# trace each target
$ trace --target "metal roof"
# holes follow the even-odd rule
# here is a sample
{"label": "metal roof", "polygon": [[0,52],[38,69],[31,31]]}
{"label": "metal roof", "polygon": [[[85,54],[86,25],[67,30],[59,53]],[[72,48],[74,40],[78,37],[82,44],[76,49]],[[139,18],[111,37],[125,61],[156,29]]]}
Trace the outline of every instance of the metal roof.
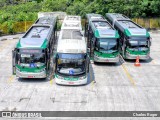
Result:
{"label": "metal roof", "polygon": [[79,30],[75,30],[71,29],[72,30],[63,30],[62,33],[63,31],[62,35],[62,39],[77,39],[82,40],[83,35],[81,33]]}
{"label": "metal roof", "polygon": [[75,29],[82,30],[81,19],[81,17],[79,16],[66,16],[62,24],[61,30],[64,29]]}
{"label": "metal roof", "polygon": [[[19,41],[19,44],[18,42],[17,47],[23,48],[30,47],[28,48],[33,47],[31,48],[36,47],[42,48],[43,47],[47,47],[47,46],[48,45],[43,43],[49,42],[47,41],[51,39],[50,38],[53,33],[54,28],[56,24],[56,19],[57,21],[56,17],[41,17],[43,18],[39,18],[35,23],[35,24],[30,27],[30,28]],[[47,45],[45,46],[42,45]]]}
{"label": "metal roof", "polygon": [[119,29],[120,31],[125,32],[126,32],[127,35],[132,36],[138,35],[145,36],[148,34],[145,28],[142,27],[134,22],[130,19],[124,15],[116,13],[107,13],[106,16],[107,18],[113,26]]}
{"label": "metal roof", "polygon": [[90,20],[105,20],[103,16],[99,14],[91,13],[87,14],[86,13],[86,17],[89,23]]}
{"label": "metal roof", "polygon": [[57,48],[57,52],[62,53],[86,53],[87,52],[87,48],[86,44],[85,39],[81,40],[75,39],[61,39],[63,40],[59,40],[58,43]]}
{"label": "metal roof", "polygon": [[128,17],[122,14],[116,13],[106,13],[106,16],[111,18],[113,21],[118,20],[130,20]]}
{"label": "metal roof", "polygon": [[54,26],[56,22],[56,19],[58,18],[54,17],[42,17],[38,19],[35,23],[36,24],[42,24],[45,25],[43,24],[49,25],[53,25]]}
{"label": "metal roof", "polygon": [[89,25],[91,28],[95,36],[95,37],[99,38],[103,37],[101,38],[115,38],[117,37],[118,39],[119,35],[117,35],[116,31],[106,19],[105,20],[103,16],[99,14],[95,14],[91,13],[92,14],[88,14],[86,15],[88,23],[89,23]]}
{"label": "metal roof", "polygon": [[68,15],[64,18],[64,22],[81,22],[81,17],[80,16]]}
{"label": "metal roof", "polygon": [[32,38],[30,39],[35,38],[43,39],[47,38],[48,32],[49,34],[50,26],[43,26],[37,25],[33,25],[30,29],[22,38]]}
{"label": "metal roof", "polygon": [[122,29],[135,28],[141,28],[139,29],[143,28],[137,24],[130,19],[124,15],[116,13],[107,13],[106,16],[107,18],[112,24],[114,27],[116,25],[118,28],[124,30]]}
{"label": "metal roof", "polygon": [[81,17],[79,16],[66,16],[62,24],[61,30],[60,33],[58,40],[57,48],[57,52],[62,53],[86,53],[87,51],[87,45],[84,37],[81,33],[82,29],[81,22]]}

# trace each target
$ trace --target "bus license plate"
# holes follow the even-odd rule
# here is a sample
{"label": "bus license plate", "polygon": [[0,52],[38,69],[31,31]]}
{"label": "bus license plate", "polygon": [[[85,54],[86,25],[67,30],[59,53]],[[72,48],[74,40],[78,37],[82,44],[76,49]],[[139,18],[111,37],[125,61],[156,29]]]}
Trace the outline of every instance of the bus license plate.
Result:
{"label": "bus license plate", "polygon": [[109,62],[108,58],[107,60],[106,58],[106,62]]}
{"label": "bus license plate", "polygon": [[73,85],[75,83],[73,82],[67,82],[71,85]]}
{"label": "bus license plate", "polygon": [[34,78],[34,76],[28,76],[28,78]]}

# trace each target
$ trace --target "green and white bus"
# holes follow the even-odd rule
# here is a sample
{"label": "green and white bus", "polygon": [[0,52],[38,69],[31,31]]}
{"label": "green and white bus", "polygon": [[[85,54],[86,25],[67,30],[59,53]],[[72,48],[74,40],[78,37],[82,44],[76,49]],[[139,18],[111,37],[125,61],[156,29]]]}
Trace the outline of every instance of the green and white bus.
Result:
{"label": "green and white bus", "polygon": [[16,46],[14,50],[12,52],[12,58],[13,74],[16,74],[17,77],[22,78],[46,78],[50,68],[50,63],[51,55],[53,55],[53,51],[54,45],[56,38],[56,34],[57,18],[55,17],[41,17],[35,22],[23,36],[19,41]]}
{"label": "green and white bus", "polygon": [[120,37],[120,50],[119,50],[124,59],[136,59],[136,58],[138,55],[141,60],[146,60],[150,58],[150,48],[151,44],[150,35],[145,28],[144,28],[137,24],[127,17],[125,15],[116,13],[106,13],[106,17],[108,21],[112,24],[114,28],[118,30]]}
{"label": "green and white bus", "polygon": [[89,58],[87,54],[87,45],[85,39],[83,35],[81,24],[81,20],[80,16],[66,16],[63,22],[58,40],[57,48],[57,52],[54,56],[54,62],[56,63],[55,70],[55,81],[57,84],[66,85],[78,85],[87,84],[87,78],[89,70]]}
{"label": "green and white bus", "polygon": [[107,63],[110,62],[115,63],[119,62],[119,53],[118,49],[119,41],[119,36],[118,31],[115,30],[112,26],[103,16],[99,14],[95,14],[91,13],[92,14],[86,14],[85,31],[85,35],[87,38],[88,44],[88,48],[90,48],[90,56],[94,61],[95,62],[103,62]]}

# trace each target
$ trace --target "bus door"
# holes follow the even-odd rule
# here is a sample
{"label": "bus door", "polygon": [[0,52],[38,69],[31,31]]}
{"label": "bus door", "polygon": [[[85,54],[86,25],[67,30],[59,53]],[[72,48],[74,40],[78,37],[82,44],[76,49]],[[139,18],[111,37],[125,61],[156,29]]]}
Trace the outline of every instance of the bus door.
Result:
{"label": "bus door", "polygon": [[15,75],[16,73],[16,58],[17,58],[16,54],[16,50],[12,50],[12,74]]}

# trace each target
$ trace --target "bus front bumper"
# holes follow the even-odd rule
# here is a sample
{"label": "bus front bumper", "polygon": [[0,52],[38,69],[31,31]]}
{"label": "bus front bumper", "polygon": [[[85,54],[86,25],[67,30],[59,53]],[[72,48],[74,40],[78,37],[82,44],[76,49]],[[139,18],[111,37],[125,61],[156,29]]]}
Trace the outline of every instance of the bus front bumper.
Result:
{"label": "bus front bumper", "polygon": [[16,71],[16,76],[20,78],[46,78],[47,76],[45,71],[44,71],[37,73],[25,72],[21,72],[17,70]]}
{"label": "bus front bumper", "polygon": [[137,56],[139,56],[139,59],[142,60],[146,60],[150,58],[150,55],[149,54],[143,55],[134,55],[127,53],[126,54],[126,59],[136,59]]}
{"label": "bus front bumper", "polygon": [[99,57],[94,55],[94,61],[97,62],[104,62],[109,63],[107,62],[111,63],[115,63],[119,62],[119,56],[118,56],[114,58],[105,58]]}
{"label": "bus front bumper", "polygon": [[57,84],[64,85],[82,85],[87,84],[87,77],[84,79],[75,81],[71,81],[60,79],[56,77],[55,76],[55,81]]}

